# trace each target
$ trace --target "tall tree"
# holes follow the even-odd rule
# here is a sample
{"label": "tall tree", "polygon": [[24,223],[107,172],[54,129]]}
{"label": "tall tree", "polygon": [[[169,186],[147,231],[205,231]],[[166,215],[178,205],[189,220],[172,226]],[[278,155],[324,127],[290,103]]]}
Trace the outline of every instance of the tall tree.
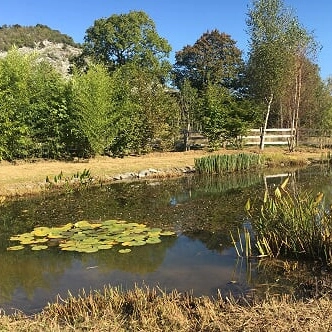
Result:
{"label": "tall tree", "polygon": [[189,80],[192,86],[200,91],[209,84],[218,84],[227,88],[237,89],[243,68],[242,52],[236,47],[236,43],[227,33],[221,33],[217,30],[213,30],[205,33],[197,40],[193,46],[189,45],[185,46],[181,51],[175,53],[176,62],[174,66],[175,79],[175,83],[178,87],[182,86],[185,79]]}
{"label": "tall tree", "polygon": [[112,113],[113,109],[112,96],[112,80],[108,72],[103,65],[97,64],[91,66],[87,73],[76,73],[72,79],[73,102],[78,121],[78,126],[80,130],[84,135],[88,141],[93,154],[102,154],[107,147],[108,147],[114,136],[113,134],[114,130]]}
{"label": "tall tree", "polygon": [[115,14],[107,18],[102,18],[95,21],[93,26],[89,27],[84,38],[83,51],[79,58],[75,62],[81,65],[86,65],[85,59],[89,58],[93,61],[105,65],[111,72],[117,68],[128,63],[134,63],[155,70],[159,70],[162,75],[170,69],[170,65],[167,59],[171,48],[167,40],[159,36],[157,32],[156,27],[152,19],[143,11],[131,11],[126,14]]}
{"label": "tall tree", "polygon": [[257,100],[265,102],[267,106],[261,139],[261,149],[264,149],[264,138],[272,107],[275,112],[275,118],[278,118],[278,110],[280,109],[281,99],[286,92],[290,85],[296,84],[295,90],[294,99],[296,105],[293,110],[292,117],[292,127],[296,127],[297,120],[301,95],[301,63],[299,60],[308,53],[309,48],[313,45],[311,36],[307,32],[300,24],[290,9],[286,8],[281,0],[252,0],[252,9],[249,9],[247,22],[248,30],[250,37],[250,48],[247,72],[247,76],[249,79],[250,92]]}
{"label": "tall tree", "polygon": [[179,102],[181,111],[181,128],[183,135],[184,150],[190,150],[189,141],[190,132],[194,126],[198,117],[197,111],[199,102],[198,101],[199,97],[198,96],[197,89],[193,88],[190,83],[188,79],[185,79],[179,90],[178,97]]}

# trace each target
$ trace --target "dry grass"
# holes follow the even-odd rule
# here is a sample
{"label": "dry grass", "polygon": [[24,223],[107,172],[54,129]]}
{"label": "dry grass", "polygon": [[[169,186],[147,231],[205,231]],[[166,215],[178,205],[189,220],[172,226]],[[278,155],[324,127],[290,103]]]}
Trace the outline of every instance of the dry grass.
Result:
{"label": "dry grass", "polygon": [[[85,169],[89,169],[93,177],[106,181],[116,175],[128,172],[137,172],[144,169],[153,168],[160,170],[167,170],[187,166],[194,166],[194,159],[211,154],[210,152],[202,151],[155,153],[139,156],[129,156],[122,159],[120,158],[98,157],[93,159],[76,162],[48,161],[38,161],[33,163],[25,162],[18,162],[14,164],[3,162],[0,163],[0,196],[12,196],[33,193],[37,193],[44,189],[45,180],[47,176],[51,179],[62,171],[65,177],[69,177],[77,172],[81,172]],[[281,164],[288,165],[305,163],[309,159],[319,159],[323,150],[301,151],[292,153],[288,153],[286,149],[276,148],[266,148],[264,152],[270,164],[276,166]],[[213,153],[239,153],[239,150],[221,150]],[[254,152],[259,153],[259,149],[251,148],[240,152]]]}
{"label": "dry grass", "polygon": [[288,298],[270,298],[257,303],[250,304],[245,301],[241,304],[229,299],[212,300],[207,297],[195,298],[189,295],[184,295],[175,291],[168,294],[157,289],[142,289],[138,288],[124,293],[112,288],[105,288],[104,293],[89,293],[75,298],[71,297],[62,303],[51,305],[33,319],[22,315],[18,316],[5,316],[0,319],[0,331],[123,331],[143,331],[147,332],[170,331],[186,332],[197,331],[303,331],[332,331],[332,305],[328,299],[322,298],[306,302],[302,301],[298,302]]}

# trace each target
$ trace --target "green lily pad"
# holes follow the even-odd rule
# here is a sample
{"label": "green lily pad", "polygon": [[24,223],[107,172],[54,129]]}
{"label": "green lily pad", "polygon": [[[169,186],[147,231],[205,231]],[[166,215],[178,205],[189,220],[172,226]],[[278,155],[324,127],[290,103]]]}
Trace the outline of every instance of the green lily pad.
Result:
{"label": "green lily pad", "polygon": [[110,249],[114,246],[110,244],[100,244],[102,245],[98,245],[98,249],[103,250]]}
{"label": "green lily pad", "polygon": [[164,236],[169,236],[177,234],[176,233],[172,231],[163,231],[159,233],[159,235]]}
{"label": "green lily pad", "polygon": [[127,248],[129,249],[121,249],[117,252],[124,254],[124,253],[128,253],[131,252],[131,249]]}
{"label": "green lily pad", "polygon": [[32,250],[36,251],[43,250],[47,249],[49,247],[46,245],[34,245],[36,246],[32,246],[31,249]]}
{"label": "green lily pad", "polygon": [[[23,249],[25,245],[30,245],[32,250],[40,250],[57,246],[64,251],[73,251],[90,253],[98,251],[100,249],[109,249],[118,244],[130,247],[145,245],[147,243],[153,244],[161,242],[159,235],[168,236],[176,233],[169,231],[164,231],[160,228],[151,228],[136,222],[127,222],[123,220],[107,220],[103,222],[92,223],[86,220],[82,220],[75,223],[68,223],[62,226],[54,227],[36,227],[32,232],[15,235],[10,238],[11,241],[19,241],[21,245],[9,247],[8,250],[18,250]],[[129,252],[131,249],[120,249],[125,252]]]}
{"label": "green lily pad", "polygon": [[81,248],[79,251],[81,252],[88,253],[93,253],[98,251],[99,250],[98,247],[94,247],[95,246],[88,248],[89,247],[85,248]]}
{"label": "green lily pad", "polygon": [[61,247],[61,250],[64,251],[77,251],[77,247],[73,246],[67,246],[65,247]]}
{"label": "green lily pad", "polygon": [[156,244],[161,242],[161,239],[158,237],[151,237],[147,239],[146,242],[146,243],[151,244]]}
{"label": "green lily pad", "polygon": [[19,245],[15,246],[12,246],[7,248],[8,251],[16,251],[21,250],[25,248],[23,245]]}
{"label": "green lily pad", "polygon": [[37,227],[30,233],[33,234],[35,236],[39,237],[43,237],[48,235],[48,233],[52,230],[48,227]]}

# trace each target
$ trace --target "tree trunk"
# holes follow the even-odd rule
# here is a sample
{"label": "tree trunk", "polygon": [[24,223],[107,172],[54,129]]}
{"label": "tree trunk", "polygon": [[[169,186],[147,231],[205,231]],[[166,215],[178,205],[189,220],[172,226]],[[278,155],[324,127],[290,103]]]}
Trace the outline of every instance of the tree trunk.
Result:
{"label": "tree trunk", "polygon": [[270,94],[272,95],[270,95],[267,107],[267,111],[265,119],[264,126],[262,129],[260,140],[260,149],[263,150],[264,148],[265,138],[267,126],[270,112],[271,106],[273,99],[273,93]]}

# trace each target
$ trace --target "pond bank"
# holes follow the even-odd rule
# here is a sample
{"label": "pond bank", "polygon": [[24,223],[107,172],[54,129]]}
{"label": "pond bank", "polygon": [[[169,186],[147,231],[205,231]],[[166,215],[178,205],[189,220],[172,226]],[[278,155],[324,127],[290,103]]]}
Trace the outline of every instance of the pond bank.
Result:
{"label": "pond bank", "polygon": [[17,161],[16,163],[0,162],[0,195],[3,199],[7,197],[19,196],[29,194],[37,194],[45,190],[46,178],[53,180],[61,174],[63,178],[71,179],[74,174],[82,174],[85,170],[89,170],[94,182],[109,182],[126,177],[132,178],[145,176],[146,170],[152,170],[155,176],[163,177],[178,176],[188,171],[192,172],[195,159],[211,154],[248,153],[262,153],[270,166],[288,166],[305,165],[309,163],[321,160],[323,154],[327,154],[327,150],[315,149],[303,149],[290,153],[285,149],[272,147],[268,147],[262,152],[255,148],[240,150],[221,150],[214,152],[210,152],[203,150],[196,151],[155,153],[139,156],[130,156],[122,158],[99,157],[87,160],[76,160],[71,162],[42,160],[31,162]]}

